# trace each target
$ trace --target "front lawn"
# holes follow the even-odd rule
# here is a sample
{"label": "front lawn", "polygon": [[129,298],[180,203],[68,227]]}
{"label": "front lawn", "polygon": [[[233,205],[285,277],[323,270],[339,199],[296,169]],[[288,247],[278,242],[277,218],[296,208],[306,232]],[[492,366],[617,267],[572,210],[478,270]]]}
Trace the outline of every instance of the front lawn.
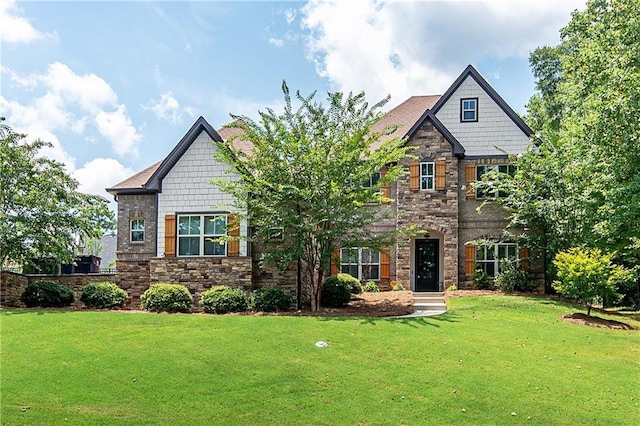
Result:
{"label": "front lawn", "polygon": [[[447,314],[436,317],[404,319],[263,316],[228,316],[4,309],[1,313],[1,424],[6,425],[31,424],[352,424],[630,424],[636,424],[640,416],[640,331],[600,329],[562,322],[559,317],[575,310],[556,301],[510,296],[451,298]],[[328,348],[315,347],[317,341],[328,341]],[[639,328],[640,322],[624,319]]]}

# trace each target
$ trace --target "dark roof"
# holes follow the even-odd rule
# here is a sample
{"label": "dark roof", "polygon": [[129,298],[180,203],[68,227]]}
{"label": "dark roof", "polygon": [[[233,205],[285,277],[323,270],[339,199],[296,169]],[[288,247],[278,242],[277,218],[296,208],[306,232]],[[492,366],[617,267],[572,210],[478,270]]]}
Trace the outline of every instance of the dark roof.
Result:
{"label": "dark roof", "polygon": [[529,127],[507,103],[502,98],[478,72],[472,65],[468,65],[465,69],[455,81],[432,108],[433,113],[436,114],[440,109],[449,99],[453,94],[468,77],[473,78],[496,103],[529,138],[534,133]]}

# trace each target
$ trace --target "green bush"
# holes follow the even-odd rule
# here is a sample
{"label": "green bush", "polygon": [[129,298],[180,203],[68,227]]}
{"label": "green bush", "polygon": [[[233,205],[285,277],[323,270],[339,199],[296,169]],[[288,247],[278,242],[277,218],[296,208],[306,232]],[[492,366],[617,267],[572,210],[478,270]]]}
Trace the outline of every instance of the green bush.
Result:
{"label": "green bush", "polygon": [[215,286],[210,289],[202,293],[200,304],[204,309],[205,312],[210,313],[223,314],[231,312],[239,312],[246,311],[248,307],[248,301],[241,289],[224,286]]}
{"label": "green bush", "polygon": [[500,272],[495,279],[495,285],[498,290],[507,293],[513,292],[515,290],[520,291],[524,291],[528,290],[528,278],[526,272],[519,268],[516,262],[505,259],[500,261]]}
{"label": "green bush", "polygon": [[28,307],[62,307],[69,306],[75,302],[75,294],[71,289],[56,282],[48,281],[36,281],[26,286],[21,295],[21,300]]}
{"label": "green bush", "polygon": [[[359,280],[347,273],[338,273],[335,277],[339,280],[344,282],[349,285],[350,291],[353,294],[358,294],[362,293],[362,286]],[[330,279],[331,277],[326,278]]]}
{"label": "green bush", "polygon": [[154,284],[141,295],[141,308],[155,312],[189,312],[193,303],[193,299],[188,289],[184,285],[170,284]]}
{"label": "green bush", "polygon": [[116,284],[108,282],[99,282],[86,285],[82,290],[82,293],[80,299],[86,306],[91,308],[106,309],[116,307],[123,307],[127,297],[127,292],[120,288]]}
{"label": "green bush", "polygon": [[363,290],[366,292],[380,292],[379,286],[374,282],[372,281],[368,281],[364,286]]}
{"label": "green bush", "polygon": [[489,276],[486,272],[481,269],[476,269],[471,277],[473,282],[476,289],[490,289],[490,281]]}
{"label": "green bush", "polygon": [[[348,280],[340,279],[338,275],[329,277],[322,283],[321,294],[321,305],[325,307],[341,307],[349,303],[351,296],[351,286],[349,285]],[[341,275],[349,275],[347,274],[338,274]]]}
{"label": "green bush", "polygon": [[392,281],[391,283],[391,287],[393,291],[403,291],[405,290],[403,285],[400,283],[396,281]]}
{"label": "green bush", "polygon": [[255,311],[272,312],[288,310],[293,302],[293,296],[289,293],[279,288],[262,288],[253,292],[250,301],[250,308]]}

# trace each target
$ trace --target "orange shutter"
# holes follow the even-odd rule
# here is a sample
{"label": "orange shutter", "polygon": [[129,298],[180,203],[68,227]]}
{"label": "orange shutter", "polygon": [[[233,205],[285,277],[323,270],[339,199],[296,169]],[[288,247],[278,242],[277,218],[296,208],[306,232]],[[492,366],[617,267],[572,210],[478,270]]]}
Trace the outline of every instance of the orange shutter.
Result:
{"label": "orange shutter", "polygon": [[446,164],[444,160],[435,162],[435,190],[445,190],[446,184]]}
{"label": "orange shutter", "polygon": [[465,244],[465,276],[469,276],[473,275],[475,267],[476,247],[472,244]]}
{"label": "orange shutter", "polygon": [[[229,214],[227,217],[227,236],[236,238],[240,236],[240,226],[239,221],[237,215]],[[232,257],[239,257],[239,247],[240,243],[239,239],[236,239],[227,241],[227,256]]]}
{"label": "orange shutter", "polygon": [[523,270],[528,271],[529,269],[529,252],[528,248],[524,247],[520,248],[519,252],[520,266]]}
{"label": "orange shutter", "polygon": [[[387,185],[382,188],[382,196],[386,198],[391,198],[391,186],[389,185]],[[381,171],[380,174],[381,178],[382,178],[386,175],[387,171]]]}
{"label": "orange shutter", "polygon": [[409,182],[409,187],[411,191],[418,191],[420,188],[420,173],[419,169],[420,165],[418,162],[412,162],[409,166],[410,177]]}
{"label": "orange shutter", "polygon": [[380,252],[380,278],[383,280],[388,280],[390,277],[390,264],[389,249],[387,248]]}
{"label": "orange shutter", "polygon": [[333,252],[330,259],[330,275],[336,275],[340,273],[340,249],[336,248]]}
{"label": "orange shutter", "polygon": [[164,257],[176,257],[176,215],[165,215],[165,223],[164,252]]}
{"label": "orange shutter", "polygon": [[475,199],[475,191],[473,188],[473,183],[475,180],[475,164],[466,164],[465,169],[466,193],[466,199]]}

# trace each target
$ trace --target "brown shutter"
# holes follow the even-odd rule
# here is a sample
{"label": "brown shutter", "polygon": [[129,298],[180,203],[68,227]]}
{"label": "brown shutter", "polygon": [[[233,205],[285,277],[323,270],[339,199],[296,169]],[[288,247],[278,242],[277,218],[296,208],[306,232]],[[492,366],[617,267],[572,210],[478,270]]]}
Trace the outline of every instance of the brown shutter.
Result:
{"label": "brown shutter", "polygon": [[417,162],[412,162],[409,166],[410,177],[409,180],[409,187],[411,191],[418,191],[420,188],[420,169],[419,171],[420,164]]}
{"label": "brown shutter", "polygon": [[529,252],[528,248],[524,247],[519,249],[520,268],[528,272],[529,268]]}
{"label": "brown shutter", "polygon": [[435,190],[445,190],[446,184],[446,162],[443,160],[435,162]]}
{"label": "brown shutter", "polygon": [[[386,198],[391,198],[391,186],[389,185],[387,185],[382,188],[382,196]],[[381,171],[380,174],[381,178],[382,178],[386,175],[387,171]]]}
{"label": "brown shutter", "polygon": [[466,199],[475,199],[475,191],[473,188],[473,183],[475,180],[475,165],[471,163],[465,165],[465,170],[466,192]]}
{"label": "brown shutter", "polygon": [[[227,236],[236,238],[240,236],[240,224],[237,215],[229,214],[227,217]],[[227,257],[238,257],[239,255],[240,241],[237,239],[227,241]]]}
{"label": "brown shutter", "polygon": [[475,268],[476,247],[472,244],[465,244],[465,276],[469,276],[473,275]]}
{"label": "brown shutter", "polygon": [[176,257],[176,215],[165,215],[165,224],[164,251],[164,257]]}
{"label": "brown shutter", "polygon": [[330,275],[336,275],[340,273],[340,249],[336,248],[333,252],[330,259]]}
{"label": "brown shutter", "polygon": [[387,248],[380,252],[380,278],[383,280],[388,280],[390,277],[390,264],[389,249]]}

